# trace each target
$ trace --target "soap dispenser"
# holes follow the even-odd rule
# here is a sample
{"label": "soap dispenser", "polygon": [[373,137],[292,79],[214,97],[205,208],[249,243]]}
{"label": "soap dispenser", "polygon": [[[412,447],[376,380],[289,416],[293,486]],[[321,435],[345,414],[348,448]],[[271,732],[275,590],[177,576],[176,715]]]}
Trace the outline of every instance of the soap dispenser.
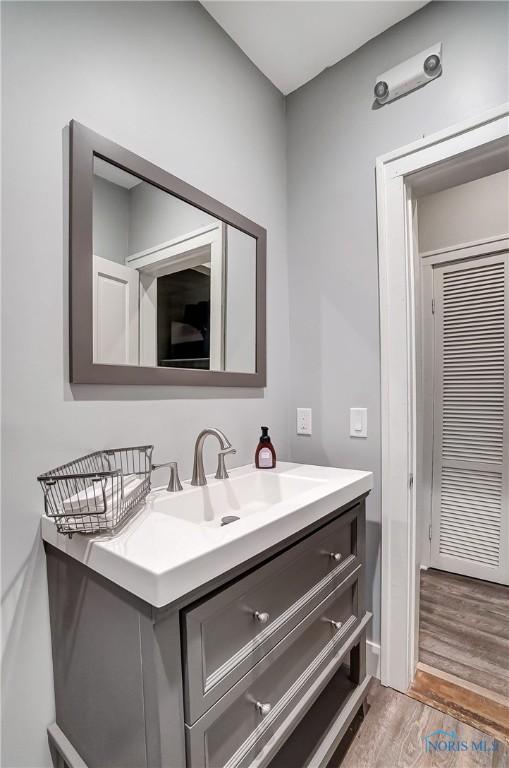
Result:
{"label": "soap dispenser", "polygon": [[276,465],[276,453],[271,441],[270,437],[268,434],[268,427],[263,426],[261,427],[262,433],[256,450],[255,459],[255,464],[257,468],[274,468]]}

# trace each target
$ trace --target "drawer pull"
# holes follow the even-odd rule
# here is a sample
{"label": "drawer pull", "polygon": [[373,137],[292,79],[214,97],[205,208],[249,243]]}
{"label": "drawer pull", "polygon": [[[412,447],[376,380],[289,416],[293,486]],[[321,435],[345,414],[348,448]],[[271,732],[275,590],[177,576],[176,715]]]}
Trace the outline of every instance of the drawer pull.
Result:
{"label": "drawer pull", "polygon": [[269,620],[270,617],[268,612],[263,612],[255,611],[254,614],[254,618],[261,624],[266,624]]}
{"label": "drawer pull", "polygon": [[256,702],[256,708],[259,714],[263,715],[264,716],[268,715],[271,710],[271,705],[270,703],[266,703]]}
{"label": "drawer pull", "polygon": [[342,621],[329,620],[329,622],[334,629],[338,630],[342,627],[343,623]]}
{"label": "drawer pull", "polygon": [[337,552],[330,552],[329,554],[330,558],[337,562],[339,562],[340,561],[342,557],[341,553]]}

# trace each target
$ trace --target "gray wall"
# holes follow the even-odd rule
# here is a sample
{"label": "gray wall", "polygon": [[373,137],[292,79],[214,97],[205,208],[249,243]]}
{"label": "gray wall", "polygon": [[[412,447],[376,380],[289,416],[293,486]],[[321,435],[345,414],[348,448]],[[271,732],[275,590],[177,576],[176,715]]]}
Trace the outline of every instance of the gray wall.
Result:
{"label": "gray wall", "polygon": [[[285,183],[285,117],[283,96],[265,79],[197,3],[156,3],[2,2],[3,104],[3,418],[2,578],[4,617],[3,753],[1,766],[40,768],[49,764],[44,730],[53,717],[52,673],[43,549],[38,536],[43,501],[36,474],[98,447],[155,442],[155,460],[178,459],[183,477],[190,476],[193,442],[202,426],[221,426],[239,451],[230,464],[252,462],[261,424],[268,423],[282,460],[289,455],[286,395],[289,382]],[[68,386],[67,313],[66,126],[71,117],[158,164],[268,228],[268,388],[264,391]],[[211,445],[205,460],[209,471],[215,469]],[[164,481],[164,471],[155,478]]]}
{"label": "gray wall", "polygon": [[[377,251],[374,168],[377,156],[508,100],[508,4],[495,2],[434,2],[383,34],[287,97],[289,274],[292,371],[292,456],[296,460],[370,469],[375,472],[375,491],[368,500],[368,571],[372,605],[374,610],[373,637],[378,642],[380,629],[380,582],[379,559],[380,517],[380,386]],[[372,93],[376,75],[440,40],[444,43],[444,75],[424,88],[378,110],[372,110]],[[348,437],[350,405],[368,407],[368,439],[357,439]],[[313,407],[313,436],[297,437],[293,425],[296,405]]]}
{"label": "gray wall", "polygon": [[226,293],[225,333],[225,369],[230,371],[251,372],[256,371],[256,239],[228,225],[227,231]]}
{"label": "gray wall", "polygon": [[129,189],[94,174],[93,181],[93,236],[94,254],[125,265],[127,256],[161,244],[217,221],[215,218],[146,182],[142,182]]}
{"label": "gray wall", "polygon": [[94,175],[93,180],[93,247],[95,255],[124,265],[128,253],[129,215],[130,191],[101,177]]}
{"label": "gray wall", "polygon": [[509,171],[506,170],[423,197],[418,202],[418,226],[419,248],[421,252],[431,251],[497,236],[509,234]]}
{"label": "gray wall", "polygon": [[191,205],[163,192],[154,186],[144,182],[133,187],[130,191],[129,244],[129,254],[136,253],[171,240],[217,221],[218,220]]}

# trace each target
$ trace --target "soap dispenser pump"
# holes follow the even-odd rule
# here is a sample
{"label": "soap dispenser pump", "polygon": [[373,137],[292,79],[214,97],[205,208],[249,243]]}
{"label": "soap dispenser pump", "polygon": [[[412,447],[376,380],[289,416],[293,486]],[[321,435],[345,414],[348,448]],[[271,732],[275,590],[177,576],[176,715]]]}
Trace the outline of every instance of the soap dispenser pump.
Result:
{"label": "soap dispenser pump", "polygon": [[262,426],[261,428],[262,432],[256,452],[255,457],[255,464],[257,468],[265,469],[266,468],[274,468],[276,465],[276,453],[274,447],[268,434],[268,427]]}

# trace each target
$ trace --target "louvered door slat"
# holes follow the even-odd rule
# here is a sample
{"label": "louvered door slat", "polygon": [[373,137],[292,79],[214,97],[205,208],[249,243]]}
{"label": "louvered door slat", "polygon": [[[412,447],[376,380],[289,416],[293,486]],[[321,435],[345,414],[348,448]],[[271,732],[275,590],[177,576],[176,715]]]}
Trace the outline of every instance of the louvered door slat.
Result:
{"label": "louvered door slat", "polygon": [[480,578],[506,583],[509,581],[508,434],[508,312],[509,256],[503,254],[438,266],[434,270],[435,323],[434,338],[434,425],[431,565]]}

